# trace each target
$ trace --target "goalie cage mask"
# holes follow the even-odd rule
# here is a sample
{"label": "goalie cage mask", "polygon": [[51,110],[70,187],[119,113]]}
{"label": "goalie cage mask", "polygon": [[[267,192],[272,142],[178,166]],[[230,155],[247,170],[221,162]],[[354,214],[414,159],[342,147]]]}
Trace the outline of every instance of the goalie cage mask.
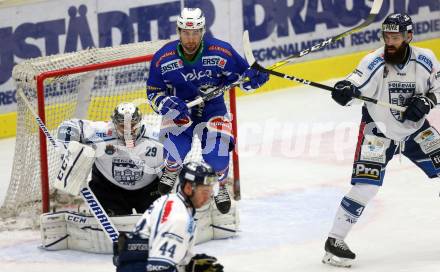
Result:
{"label": "goalie cage mask", "polygon": [[123,141],[132,140],[134,141],[139,135],[141,131],[142,125],[141,120],[142,122],[142,116],[138,107],[131,103],[124,102],[117,105],[111,117],[116,132],[118,137]]}

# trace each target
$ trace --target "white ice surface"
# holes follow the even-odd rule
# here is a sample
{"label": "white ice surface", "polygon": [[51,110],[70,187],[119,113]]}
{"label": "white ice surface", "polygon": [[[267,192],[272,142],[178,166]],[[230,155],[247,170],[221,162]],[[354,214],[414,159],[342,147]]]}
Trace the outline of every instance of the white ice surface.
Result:
{"label": "white ice surface", "polygon": [[[360,105],[345,109],[333,102],[328,92],[309,88],[293,88],[287,90],[238,98],[239,138],[242,199],[240,203],[241,231],[238,237],[228,240],[212,241],[196,247],[196,251],[215,255],[225,266],[225,271],[305,271],[309,272],[347,270],[322,264],[323,246],[341,198],[350,188],[351,165],[356,142],[358,125],[360,118]],[[401,163],[397,156],[389,164],[383,187],[368,207],[346,241],[357,256],[352,271],[419,271],[440,271],[440,212],[439,185],[437,180],[430,180],[404,157]],[[114,271],[110,255],[91,254],[71,251],[48,252],[39,248],[39,231],[34,231],[0,232],[0,272],[30,271],[59,272],[80,271]],[[14,139],[0,140],[0,202],[5,195],[12,166]]]}

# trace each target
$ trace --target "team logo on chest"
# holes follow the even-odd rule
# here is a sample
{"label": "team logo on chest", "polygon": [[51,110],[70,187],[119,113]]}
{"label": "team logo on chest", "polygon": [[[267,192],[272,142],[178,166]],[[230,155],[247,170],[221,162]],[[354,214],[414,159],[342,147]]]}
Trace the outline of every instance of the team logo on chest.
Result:
{"label": "team logo on chest", "polygon": [[[393,104],[401,106],[405,106],[406,101],[408,98],[413,96],[415,92],[415,82],[406,82],[392,81],[388,83],[389,97],[390,103]],[[397,120],[402,122],[402,119],[400,111],[390,109],[391,112],[395,118]]]}
{"label": "team logo on chest", "polygon": [[136,160],[127,158],[113,158],[112,163],[112,171],[113,177],[116,181],[122,185],[134,186],[138,180],[142,179],[144,170],[144,161],[140,160]]}

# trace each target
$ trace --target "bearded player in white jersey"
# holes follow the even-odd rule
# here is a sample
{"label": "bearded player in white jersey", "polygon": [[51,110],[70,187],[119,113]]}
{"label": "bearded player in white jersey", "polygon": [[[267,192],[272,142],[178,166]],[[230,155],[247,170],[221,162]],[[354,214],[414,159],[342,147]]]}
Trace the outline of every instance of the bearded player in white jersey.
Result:
{"label": "bearded player in white jersey", "polygon": [[[57,139],[67,147],[72,148],[72,142],[76,142],[74,147],[84,145],[93,147],[95,154],[93,161],[91,180],[89,186],[109,216],[132,214],[133,209],[138,213],[143,213],[160,195],[157,189],[163,166],[163,145],[154,139],[153,130],[142,123],[142,113],[133,103],[123,103],[117,105],[111,117],[111,121],[102,121],[96,122],[88,120],[74,119],[65,121],[59,126]],[[89,169],[83,169],[86,173]]]}
{"label": "bearded player in white jersey", "polygon": [[413,27],[411,18],[407,14],[397,13],[387,16],[382,25],[382,34],[385,45],[364,57],[357,68],[347,79],[337,82],[332,93],[332,98],[338,103],[345,106],[351,102],[353,94],[359,94],[401,106],[405,106],[406,110],[402,113],[391,109],[367,103],[362,107],[362,117],[355,156],[351,181],[352,189],[343,197],[325,246],[326,253],[322,261],[332,265],[349,267],[356,256],[344,241],[352,227],[358,220],[367,204],[377,193],[383,181],[387,164],[395,154],[400,153],[406,156],[422,170],[430,178],[438,178],[440,171],[440,136],[438,132],[426,119],[430,111],[440,100],[440,65],[432,51],[408,45],[413,38]]}
{"label": "bearded player in white jersey", "polygon": [[114,247],[114,263],[117,268],[117,272],[190,272],[223,272],[223,266],[217,262],[217,258],[203,254],[193,254],[196,226],[194,218],[197,209],[202,207],[211,199],[214,185],[218,183],[218,177],[212,167],[202,162],[189,162],[184,164],[179,175],[180,184],[177,193],[164,195],[153,203],[140,219],[132,233],[122,233]]}

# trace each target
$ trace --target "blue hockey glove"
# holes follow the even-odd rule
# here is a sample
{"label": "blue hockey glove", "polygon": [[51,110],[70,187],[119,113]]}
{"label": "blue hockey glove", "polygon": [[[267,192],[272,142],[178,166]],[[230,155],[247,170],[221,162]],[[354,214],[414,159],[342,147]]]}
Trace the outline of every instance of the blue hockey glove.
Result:
{"label": "blue hockey glove", "polygon": [[188,272],[223,272],[223,265],[217,263],[216,264],[217,260],[215,257],[209,256],[205,254],[196,254],[191,260],[187,266],[186,264],[185,271]]}
{"label": "blue hockey glove", "polygon": [[343,106],[348,105],[346,104],[352,100],[354,95],[360,95],[360,92],[356,86],[351,83],[352,82],[345,80],[343,80],[338,82],[334,85],[334,89],[332,92],[332,99],[338,103],[339,104]]}
{"label": "blue hockey glove", "polygon": [[421,95],[420,94],[409,98],[406,100],[406,104],[407,108],[403,114],[403,121],[408,120],[415,122],[416,122],[422,119],[425,115],[429,113],[431,109],[435,106],[436,102],[435,99],[436,101],[435,96],[431,96],[429,99],[427,96]]}
{"label": "blue hockey glove", "polygon": [[248,68],[242,75],[242,77],[245,77],[249,79],[249,81],[247,81],[241,84],[240,87],[242,90],[249,93],[254,91],[260,87],[266,82],[267,82],[269,78],[269,74],[252,68]]}
{"label": "blue hockey glove", "polygon": [[175,96],[165,96],[164,98],[159,101],[158,106],[157,108],[161,115],[169,115],[173,120],[177,120],[184,119],[189,116],[189,110],[185,102],[181,99]]}
{"label": "blue hockey glove", "polygon": [[118,241],[113,243],[113,264],[117,267],[116,271],[120,272],[145,271],[148,259],[148,239],[145,239],[134,233],[129,233],[121,232],[118,238]]}

